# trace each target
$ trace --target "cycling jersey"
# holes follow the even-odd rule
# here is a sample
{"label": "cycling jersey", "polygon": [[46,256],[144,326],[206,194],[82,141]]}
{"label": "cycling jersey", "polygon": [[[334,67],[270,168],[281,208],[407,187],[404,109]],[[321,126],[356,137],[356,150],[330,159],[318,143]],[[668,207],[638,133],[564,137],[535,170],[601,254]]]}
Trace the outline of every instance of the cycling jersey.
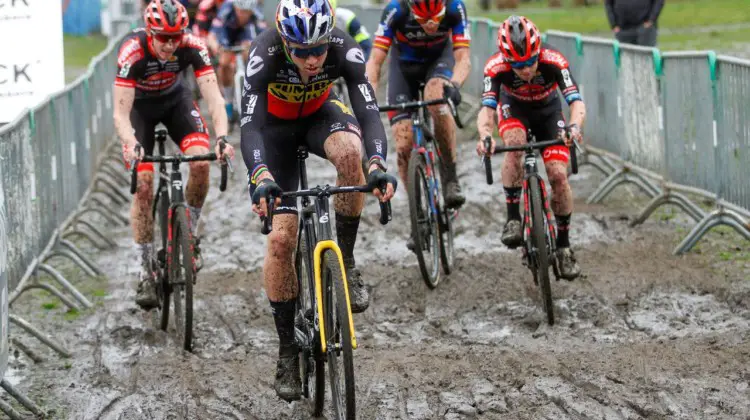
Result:
{"label": "cycling jersey", "polygon": [[220,45],[225,48],[239,44],[245,41],[251,41],[262,31],[260,22],[262,19],[262,14],[260,10],[254,10],[250,20],[244,25],[240,24],[234,8],[233,1],[229,0],[224,2],[218,10],[217,14],[212,23],[211,28],[211,32],[215,34]]}
{"label": "cycling jersey", "polygon": [[365,54],[366,61],[369,56],[372,46],[369,33],[356,16],[354,12],[349,9],[341,7],[337,7],[335,11],[335,26],[352,36],[357,43],[359,43]]}
{"label": "cycling jersey", "polygon": [[581,95],[570,71],[567,59],[558,51],[543,43],[539,56],[539,62],[536,76],[529,82],[524,81],[517,76],[500,52],[496,53],[487,61],[484,71],[484,92],[482,98],[482,104],[493,109],[497,109],[500,91],[517,100],[526,104],[542,106],[558,99],[557,90],[558,86],[568,104],[581,99]]}
{"label": "cycling jersey", "polygon": [[[248,58],[243,91],[241,128],[242,148],[246,165],[252,174],[251,181],[265,166],[265,143],[274,142],[273,138],[264,137],[262,129],[270,120],[295,120],[314,115],[327,101],[331,93],[332,84],[340,77],[346,79],[351,105],[362,132],[367,157],[378,159],[385,165],[387,149],[386,136],[380,117],[375,94],[365,75],[365,62],[362,51],[352,37],[335,27],[331,34],[327,56],[321,72],[306,83],[302,82],[297,66],[288,58],[281,37],[276,30],[263,31],[253,43]],[[344,125],[346,121],[331,121],[332,124]],[[285,152],[294,155],[294,149]],[[339,102],[339,106],[347,108]]]}
{"label": "cycling jersey", "polygon": [[468,25],[466,8],[462,0],[446,0],[446,14],[440,23],[437,31],[433,34],[427,34],[416,21],[407,4],[402,0],[391,0],[382,13],[381,21],[375,35],[374,47],[388,52],[393,42],[397,47],[399,61],[424,63],[440,57],[444,49],[452,43],[453,49],[468,48],[470,44],[470,34]]}
{"label": "cycling jersey", "polygon": [[136,99],[158,97],[173,94],[183,89],[181,72],[192,64],[196,78],[214,73],[209,53],[204,43],[197,36],[190,34],[185,34],[180,45],[168,60],[162,61],[157,58],[150,44],[148,35],[144,28],[136,28],[123,40],[118,55],[118,68],[114,85],[136,89]]}

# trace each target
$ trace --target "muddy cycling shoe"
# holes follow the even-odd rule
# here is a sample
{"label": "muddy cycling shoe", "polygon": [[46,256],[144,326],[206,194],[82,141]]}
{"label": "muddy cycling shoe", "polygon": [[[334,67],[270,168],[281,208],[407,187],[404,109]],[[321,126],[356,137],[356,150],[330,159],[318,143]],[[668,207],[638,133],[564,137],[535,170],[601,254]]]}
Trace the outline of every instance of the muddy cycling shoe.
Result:
{"label": "muddy cycling shoe", "polygon": [[193,253],[195,268],[196,273],[200,271],[203,267],[203,259],[201,254],[200,243],[201,238],[195,235],[194,240],[193,249]]}
{"label": "muddy cycling shoe", "polygon": [[464,204],[466,200],[465,196],[462,192],[460,184],[456,181],[451,181],[445,183],[444,190],[444,199],[446,207],[452,209],[458,209]]}
{"label": "muddy cycling shoe", "polygon": [[523,239],[521,230],[522,226],[520,220],[509,219],[506,223],[503,228],[501,239],[502,243],[506,245],[507,247],[512,249],[522,245]]}
{"label": "muddy cycling shoe", "polygon": [[571,281],[578,277],[580,275],[581,271],[580,267],[577,262],[573,252],[569,247],[565,247],[556,249],[556,255],[559,272],[561,278]]}
{"label": "muddy cycling shoe", "polygon": [[135,301],[138,306],[145,310],[149,310],[158,307],[158,297],[156,293],[156,286],[153,273],[143,268],[139,276],[139,281]]}
{"label": "muddy cycling shoe", "polygon": [[278,397],[288,402],[299,400],[301,397],[301,386],[299,360],[297,354],[289,356],[281,356],[277,362],[277,368],[274,387]]}
{"label": "muddy cycling shoe", "polygon": [[369,293],[365,284],[361,277],[360,271],[354,266],[350,264],[345,265],[351,309],[352,313],[360,313],[365,311],[369,306]]}

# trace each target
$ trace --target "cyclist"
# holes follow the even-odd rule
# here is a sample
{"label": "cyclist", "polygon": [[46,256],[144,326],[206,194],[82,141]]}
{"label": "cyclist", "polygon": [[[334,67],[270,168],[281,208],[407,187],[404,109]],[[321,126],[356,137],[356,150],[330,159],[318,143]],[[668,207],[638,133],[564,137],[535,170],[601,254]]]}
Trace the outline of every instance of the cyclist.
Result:
{"label": "cyclist", "polygon": [[[145,28],[134,29],[123,41],[118,54],[118,70],[114,83],[114,125],[122,143],[125,163],[152,153],[154,145],[154,128],[160,122],[166,126],[171,137],[186,155],[209,153],[209,131],[190,92],[183,84],[181,73],[192,64],[202,95],[207,102],[217,136],[217,154],[220,142],[226,144],[225,154],[233,156],[232,146],[226,143],[227,121],[222,99],[206,47],[195,35],[185,33],[188,23],[187,9],[175,0],[152,0],[144,12]],[[152,258],[153,225],[152,210],[153,184],[153,163],[142,163],[137,166],[138,186],[131,209],[131,221],[136,247],[141,257],[141,266],[136,303],[144,309],[151,309],[157,305]],[[194,235],[209,185],[209,165],[206,161],[190,163],[190,175],[185,194]],[[195,253],[199,269],[201,265],[199,241],[195,241]],[[142,146],[140,155],[134,149],[138,143]]]}
{"label": "cyclist", "polygon": [[221,84],[227,113],[230,119],[233,117],[233,81],[236,68],[236,59],[235,54],[225,49],[231,46],[242,45],[245,49],[245,56],[249,50],[251,42],[265,25],[261,23],[262,15],[257,6],[257,0],[227,0],[219,9],[216,17],[213,21],[208,39],[208,46],[213,55],[219,56],[218,77]]}
{"label": "cyclist", "polygon": [[217,12],[224,2],[224,0],[201,0],[199,4],[195,19],[195,23],[192,28],[193,33],[199,36],[203,40],[207,42],[213,20],[217,16]]}
{"label": "cyclist", "polygon": [[[267,215],[266,197],[279,195],[282,191],[294,191],[298,186],[297,145],[306,145],[311,152],[330,161],[337,168],[339,185],[362,185],[365,181],[360,159],[360,149],[363,137],[369,163],[367,180],[370,185],[388,186],[384,195],[377,188],[373,195],[386,202],[393,196],[397,183],[396,178],[386,173],[387,138],[379,114],[374,91],[365,76],[365,65],[360,48],[349,35],[334,27],[334,15],[327,0],[281,0],[277,6],[275,30],[264,31],[254,41],[249,55],[242,101],[241,150],[248,172],[249,189],[255,213]],[[272,231],[269,236],[264,265],[264,280],[280,342],[275,387],[278,396],[288,401],[300,398],[299,360],[294,335],[295,300],[297,295],[294,262],[298,217],[295,199],[276,200]],[[343,255],[352,311],[359,314],[369,306],[369,293],[356,267],[353,253],[364,199],[361,193],[335,195],[334,204],[337,239]],[[352,96],[353,114],[331,91],[331,86],[339,77],[343,77]]]}
{"label": "cyclist", "polygon": [[331,6],[335,12],[335,26],[350,35],[360,46],[364,54],[365,62],[368,59],[372,48],[372,41],[369,33],[365,27],[361,23],[354,12],[350,9],[342,7],[337,7],[337,0],[329,0]]}
{"label": "cyclist", "polygon": [[[460,0],[392,0],[385,8],[377,31],[373,50],[367,65],[367,75],[374,88],[378,86],[381,69],[393,42],[396,56],[390,61],[387,98],[389,105],[416,100],[420,82],[426,82],[424,94],[426,100],[443,98],[445,89],[456,105],[461,102],[460,87],[469,76],[471,65],[469,50],[470,41],[465,4]],[[456,143],[454,122],[445,104],[430,108],[442,164],[440,169],[444,187],[443,191],[446,207],[459,209],[465,201],[456,173]],[[406,182],[408,163],[413,144],[411,122],[409,112],[390,112],[389,117],[397,147],[399,175]],[[411,237],[407,243],[408,248],[414,250],[414,243]]]}
{"label": "cyclist", "polygon": [[[490,57],[484,69],[484,90],[481,109],[477,118],[477,125],[480,138],[476,151],[481,155],[487,152],[481,140],[493,133],[496,111],[499,117],[498,132],[505,145],[518,145],[526,142],[526,129],[530,128],[535,136],[541,140],[557,138],[559,131],[566,126],[557,89],[559,88],[570,108],[570,133],[565,136],[566,144],[581,140],[581,128],[585,121],[586,109],[579,90],[570,71],[567,59],[558,51],[541,42],[541,34],[535,25],[525,17],[511,16],[502,25],[498,32],[497,41],[499,52]],[[554,146],[543,149],[542,154],[546,170],[552,189],[551,207],[555,215],[558,232],[556,245],[561,277],[572,280],[580,274],[580,268],[570,247],[569,238],[570,219],[573,207],[573,196],[567,177],[567,168],[570,157],[568,148],[564,146]],[[501,238],[502,242],[511,249],[522,244],[522,226],[519,205],[522,188],[523,172],[521,162],[522,152],[512,152],[507,155],[502,164],[502,176],[508,215]],[[494,152],[496,140],[492,139],[490,153]]]}

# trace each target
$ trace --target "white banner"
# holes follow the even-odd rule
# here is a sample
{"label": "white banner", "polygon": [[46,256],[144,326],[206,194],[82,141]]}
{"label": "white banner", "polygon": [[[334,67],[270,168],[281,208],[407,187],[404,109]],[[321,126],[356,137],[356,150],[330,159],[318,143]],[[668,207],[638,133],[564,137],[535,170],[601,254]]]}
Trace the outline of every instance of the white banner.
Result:
{"label": "white banner", "polygon": [[0,39],[4,40],[0,45],[0,123],[6,123],[13,120],[27,108],[35,106],[48,95],[64,88],[65,82],[62,19],[62,2],[58,0],[0,0]]}

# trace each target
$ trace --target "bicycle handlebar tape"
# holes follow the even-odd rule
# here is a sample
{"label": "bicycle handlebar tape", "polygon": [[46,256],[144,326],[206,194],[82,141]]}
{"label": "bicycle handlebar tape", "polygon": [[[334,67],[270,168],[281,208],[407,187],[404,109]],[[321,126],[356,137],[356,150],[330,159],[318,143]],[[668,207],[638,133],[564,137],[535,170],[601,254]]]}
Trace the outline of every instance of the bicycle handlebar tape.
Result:
{"label": "bicycle handlebar tape", "polygon": [[[227,181],[227,171],[228,157],[223,160],[225,161],[220,164],[221,170],[221,178],[219,187],[221,192],[226,191]],[[223,154],[226,144],[224,140],[219,140],[220,153]]]}
{"label": "bicycle handlebar tape", "polygon": [[493,177],[491,165],[490,149],[491,145],[491,138],[488,136],[483,140],[486,152],[484,159],[484,164],[486,177],[486,181],[488,185],[493,185]]}
{"label": "bicycle handlebar tape", "polygon": [[569,147],[571,157],[571,161],[572,173],[574,174],[578,174],[578,170],[577,151],[575,145]]}

